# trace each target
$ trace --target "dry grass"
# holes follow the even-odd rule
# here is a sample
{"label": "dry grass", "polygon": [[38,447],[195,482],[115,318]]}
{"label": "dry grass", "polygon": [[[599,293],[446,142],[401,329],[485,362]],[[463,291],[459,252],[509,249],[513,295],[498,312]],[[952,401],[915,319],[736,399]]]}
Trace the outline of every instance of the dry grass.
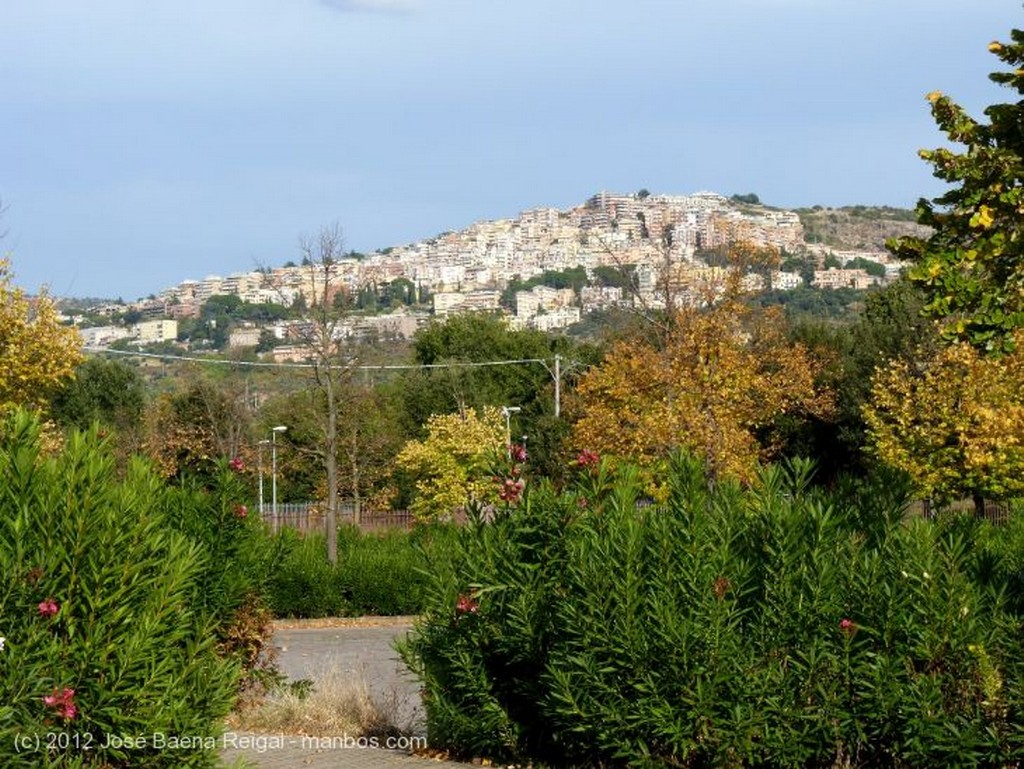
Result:
{"label": "dry grass", "polygon": [[261,701],[233,714],[230,720],[231,728],[245,731],[315,736],[349,735],[354,737],[396,735],[408,732],[396,723],[399,706],[397,693],[382,702],[373,698],[365,681],[357,676],[337,670],[328,670],[317,676],[316,683],[305,693],[287,686],[269,693]]}

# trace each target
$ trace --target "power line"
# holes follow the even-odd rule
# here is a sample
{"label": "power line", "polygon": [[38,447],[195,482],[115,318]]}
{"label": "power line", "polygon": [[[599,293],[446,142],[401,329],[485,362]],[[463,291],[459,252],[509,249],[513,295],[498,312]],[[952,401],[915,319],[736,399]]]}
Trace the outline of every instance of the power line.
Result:
{"label": "power line", "polygon": [[[313,369],[317,364],[302,363],[246,361],[201,357],[117,350],[93,347],[83,347],[84,351],[96,354],[105,354],[171,361],[191,362],[207,364],[245,367]],[[422,364],[395,364],[361,365],[350,368],[363,371],[402,370],[465,367],[479,367],[513,365],[536,363],[547,367],[549,361],[539,358],[489,361],[451,361],[442,363]]]}
{"label": "power line", "polygon": [[[351,367],[352,369],[369,372],[376,371],[411,370],[450,368],[471,368],[531,364],[540,364],[553,379],[555,386],[555,415],[559,417],[561,409],[561,355],[555,355],[552,369],[548,360],[539,358],[487,361],[451,361],[442,363],[422,364],[396,364],[362,365]],[[304,363],[241,361],[213,358],[127,351],[85,346],[83,350],[88,353],[114,355],[180,362],[259,368],[313,369],[316,364]]]}

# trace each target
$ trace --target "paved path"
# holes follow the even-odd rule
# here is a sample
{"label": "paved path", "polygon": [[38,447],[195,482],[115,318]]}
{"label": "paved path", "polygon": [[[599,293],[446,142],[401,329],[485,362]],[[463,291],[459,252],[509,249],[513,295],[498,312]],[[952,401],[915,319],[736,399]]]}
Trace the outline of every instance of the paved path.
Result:
{"label": "paved path", "polygon": [[397,624],[324,628],[286,628],[275,631],[274,642],[279,651],[278,666],[289,680],[311,679],[315,682],[328,672],[351,675],[353,680],[365,682],[373,700],[395,706],[396,725],[417,734],[425,734],[425,725],[418,684],[393,648],[394,639],[406,636],[411,627],[411,621]]}
{"label": "paved path", "polygon": [[[409,632],[411,620],[360,623],[338,627],[281,627],[275,632],[274,641],[279,650],[278,666],[290,680],[309,679],[315,681],[328,671],[350,674],[358,681],[365,681],[373,698],[396,704],[398,725],[421,737],[426,732],[417,684],[394,650],[393,641]],[[245,765],[259,769],[284,769],[294,767],[314,769],[409,769],[466,765],[454,762],[410,756],[408,744],[388,746],[382,737],[373,744],[368,740],[357,741],[346,737],[318,738],[229,732],[224,736],[222,756],[229,767],[243,760]]]}

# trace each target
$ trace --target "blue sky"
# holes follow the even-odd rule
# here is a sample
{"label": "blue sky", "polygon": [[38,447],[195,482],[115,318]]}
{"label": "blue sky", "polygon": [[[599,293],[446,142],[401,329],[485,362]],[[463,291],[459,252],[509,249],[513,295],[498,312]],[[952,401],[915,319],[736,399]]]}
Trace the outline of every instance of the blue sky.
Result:
{"label": "blue sky", "polygon": [[979,117],[984,106],[1016,95],[989,82],[986,75],[1001,64],[985,48],[1024,21],[1018,0],[290,0],[7,0],[0,15],[0,198],[5,206],[0,251],[10,251],[19,283],[32,290],[43,284],[59,295],[137,298],[188,279],[273,266],[298,257],[298,240],[336,222],[344,229],[347,247],[361,251],[405,243],[537,206],[570,207],[599,191],[757,193],[764,202],[779,206],[873,204],[907,206],[942,189],[915,152],[943,143],[923,96],[934,89],[948,93]]}

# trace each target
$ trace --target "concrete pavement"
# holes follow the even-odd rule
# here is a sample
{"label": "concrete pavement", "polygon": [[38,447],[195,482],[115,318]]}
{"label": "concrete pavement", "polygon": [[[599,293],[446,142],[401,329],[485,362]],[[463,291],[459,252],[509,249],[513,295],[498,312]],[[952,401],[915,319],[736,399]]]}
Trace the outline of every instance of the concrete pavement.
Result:
{"label": "concrete pavement", "polygon": [[438,766],[466,766],[460,763],[410,755],[412,750],[425,745],[425,724],[417,683],[393,650],[394,640],[407,634],[413,624],[410,619],[381,618],[347,622],[296,623],[279,625],[274,635],[279,667],[289,680],[311,679],[315,682],[327,674],[352,676],[353,680],[365,682],[372,698],[394,708],[398,726],[409,731],[411,738],[353,738],[345,735],[330,737],[309,737],[229,731],[223,738],[221,755],[228,766],[242,765],[259,769],[284,769],[292,767],[315,769],[425,769]]}

